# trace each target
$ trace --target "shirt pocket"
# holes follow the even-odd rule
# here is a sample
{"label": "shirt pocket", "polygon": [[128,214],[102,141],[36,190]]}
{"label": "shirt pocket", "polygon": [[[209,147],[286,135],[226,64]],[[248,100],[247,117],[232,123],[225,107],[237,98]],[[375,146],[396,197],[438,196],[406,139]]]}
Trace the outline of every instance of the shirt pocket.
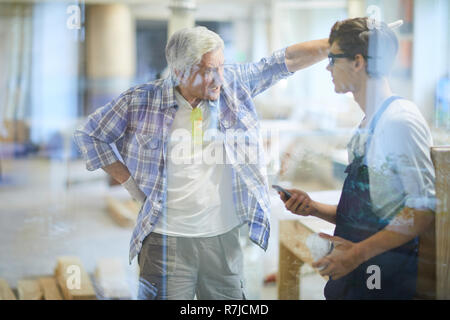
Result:
{"label": "shirt pocket", "polygon": [[136,133],[136,138],[138,146],[139,159],[147,159],[158,160],[161,155],[161,139],[158,137],[146,134]]}
{"label": "shirt pocket", "polygon": [[136,137],[137,141],[140,147],[148,149],[156,149],[159,147],[160,139],[157,137],[151,135],[139,133],[135,135],[137,136]]}

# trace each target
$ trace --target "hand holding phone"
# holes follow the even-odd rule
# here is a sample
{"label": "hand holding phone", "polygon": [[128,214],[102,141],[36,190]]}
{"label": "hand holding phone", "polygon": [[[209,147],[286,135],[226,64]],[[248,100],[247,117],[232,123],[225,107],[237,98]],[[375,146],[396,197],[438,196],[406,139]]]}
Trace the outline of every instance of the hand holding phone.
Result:
{"label": "hand holding phone", "polygon": [[278,191],[279,192],[280,192],[284,193],[286,202],[292,195],[291,194],[291,193],[280,186],[278,185],[272,185],[272,187]]}
{"label": "hand holding phone", "polygon": [[279,192],[284,194],[284,199],[282,196],[282,200],[285,204],[286,209],[291,212],[298,215],[304,216],[308,216],[313,214],[312,206],[313,202],[307,193],[296,189],[292,189],[292,192],[288,191],[285,189],[277,185],[273,185],[271,186]]}

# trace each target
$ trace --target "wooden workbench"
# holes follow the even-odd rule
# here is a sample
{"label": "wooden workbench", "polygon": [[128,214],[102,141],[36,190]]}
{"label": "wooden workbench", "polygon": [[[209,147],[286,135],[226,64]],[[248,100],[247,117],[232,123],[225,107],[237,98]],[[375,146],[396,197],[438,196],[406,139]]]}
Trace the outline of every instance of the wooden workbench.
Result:
{"label": "wooden workbench", "polygon": [[334,225],[318,218],[312,217],[300,217],[299,219],[291,220],[281,220],[279,223],[279,265],[277,282],[278,290],[278,299],[283,300],[298,300],[300,297],[300,268],[304,263],[311,264],[313,259],[306,245],[306,238],[313,233],[322,232],[329,234],[333,234],[334,230]]}

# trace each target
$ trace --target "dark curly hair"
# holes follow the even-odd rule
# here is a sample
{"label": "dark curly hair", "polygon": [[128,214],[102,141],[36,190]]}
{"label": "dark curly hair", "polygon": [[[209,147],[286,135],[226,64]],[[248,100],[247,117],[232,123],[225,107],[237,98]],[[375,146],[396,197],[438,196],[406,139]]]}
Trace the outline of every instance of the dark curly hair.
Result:
{"label": "dark curly hair", "polygon": [[333,26],[330,33],[329,40],[330,47],[335,41],[344,53],[354,56],[361,54],[367,62],[366,72],[372,77],[379,77],[388,75],[396,58],[399,46],[397,37],[393,31],[383,21],[376,26],[371,24],[367,17],[360,17],[336,22]]}

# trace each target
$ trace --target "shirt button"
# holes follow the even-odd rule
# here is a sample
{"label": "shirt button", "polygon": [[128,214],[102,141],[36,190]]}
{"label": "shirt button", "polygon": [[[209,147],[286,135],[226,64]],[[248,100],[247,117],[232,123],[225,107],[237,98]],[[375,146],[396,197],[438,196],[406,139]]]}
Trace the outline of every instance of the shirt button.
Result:
{"label": "shirt button", "polygon": [[159,143],[158,140],[155,138],[151,140],[150,145],[152,149],[156,148],[156,146],[157,148]]}

